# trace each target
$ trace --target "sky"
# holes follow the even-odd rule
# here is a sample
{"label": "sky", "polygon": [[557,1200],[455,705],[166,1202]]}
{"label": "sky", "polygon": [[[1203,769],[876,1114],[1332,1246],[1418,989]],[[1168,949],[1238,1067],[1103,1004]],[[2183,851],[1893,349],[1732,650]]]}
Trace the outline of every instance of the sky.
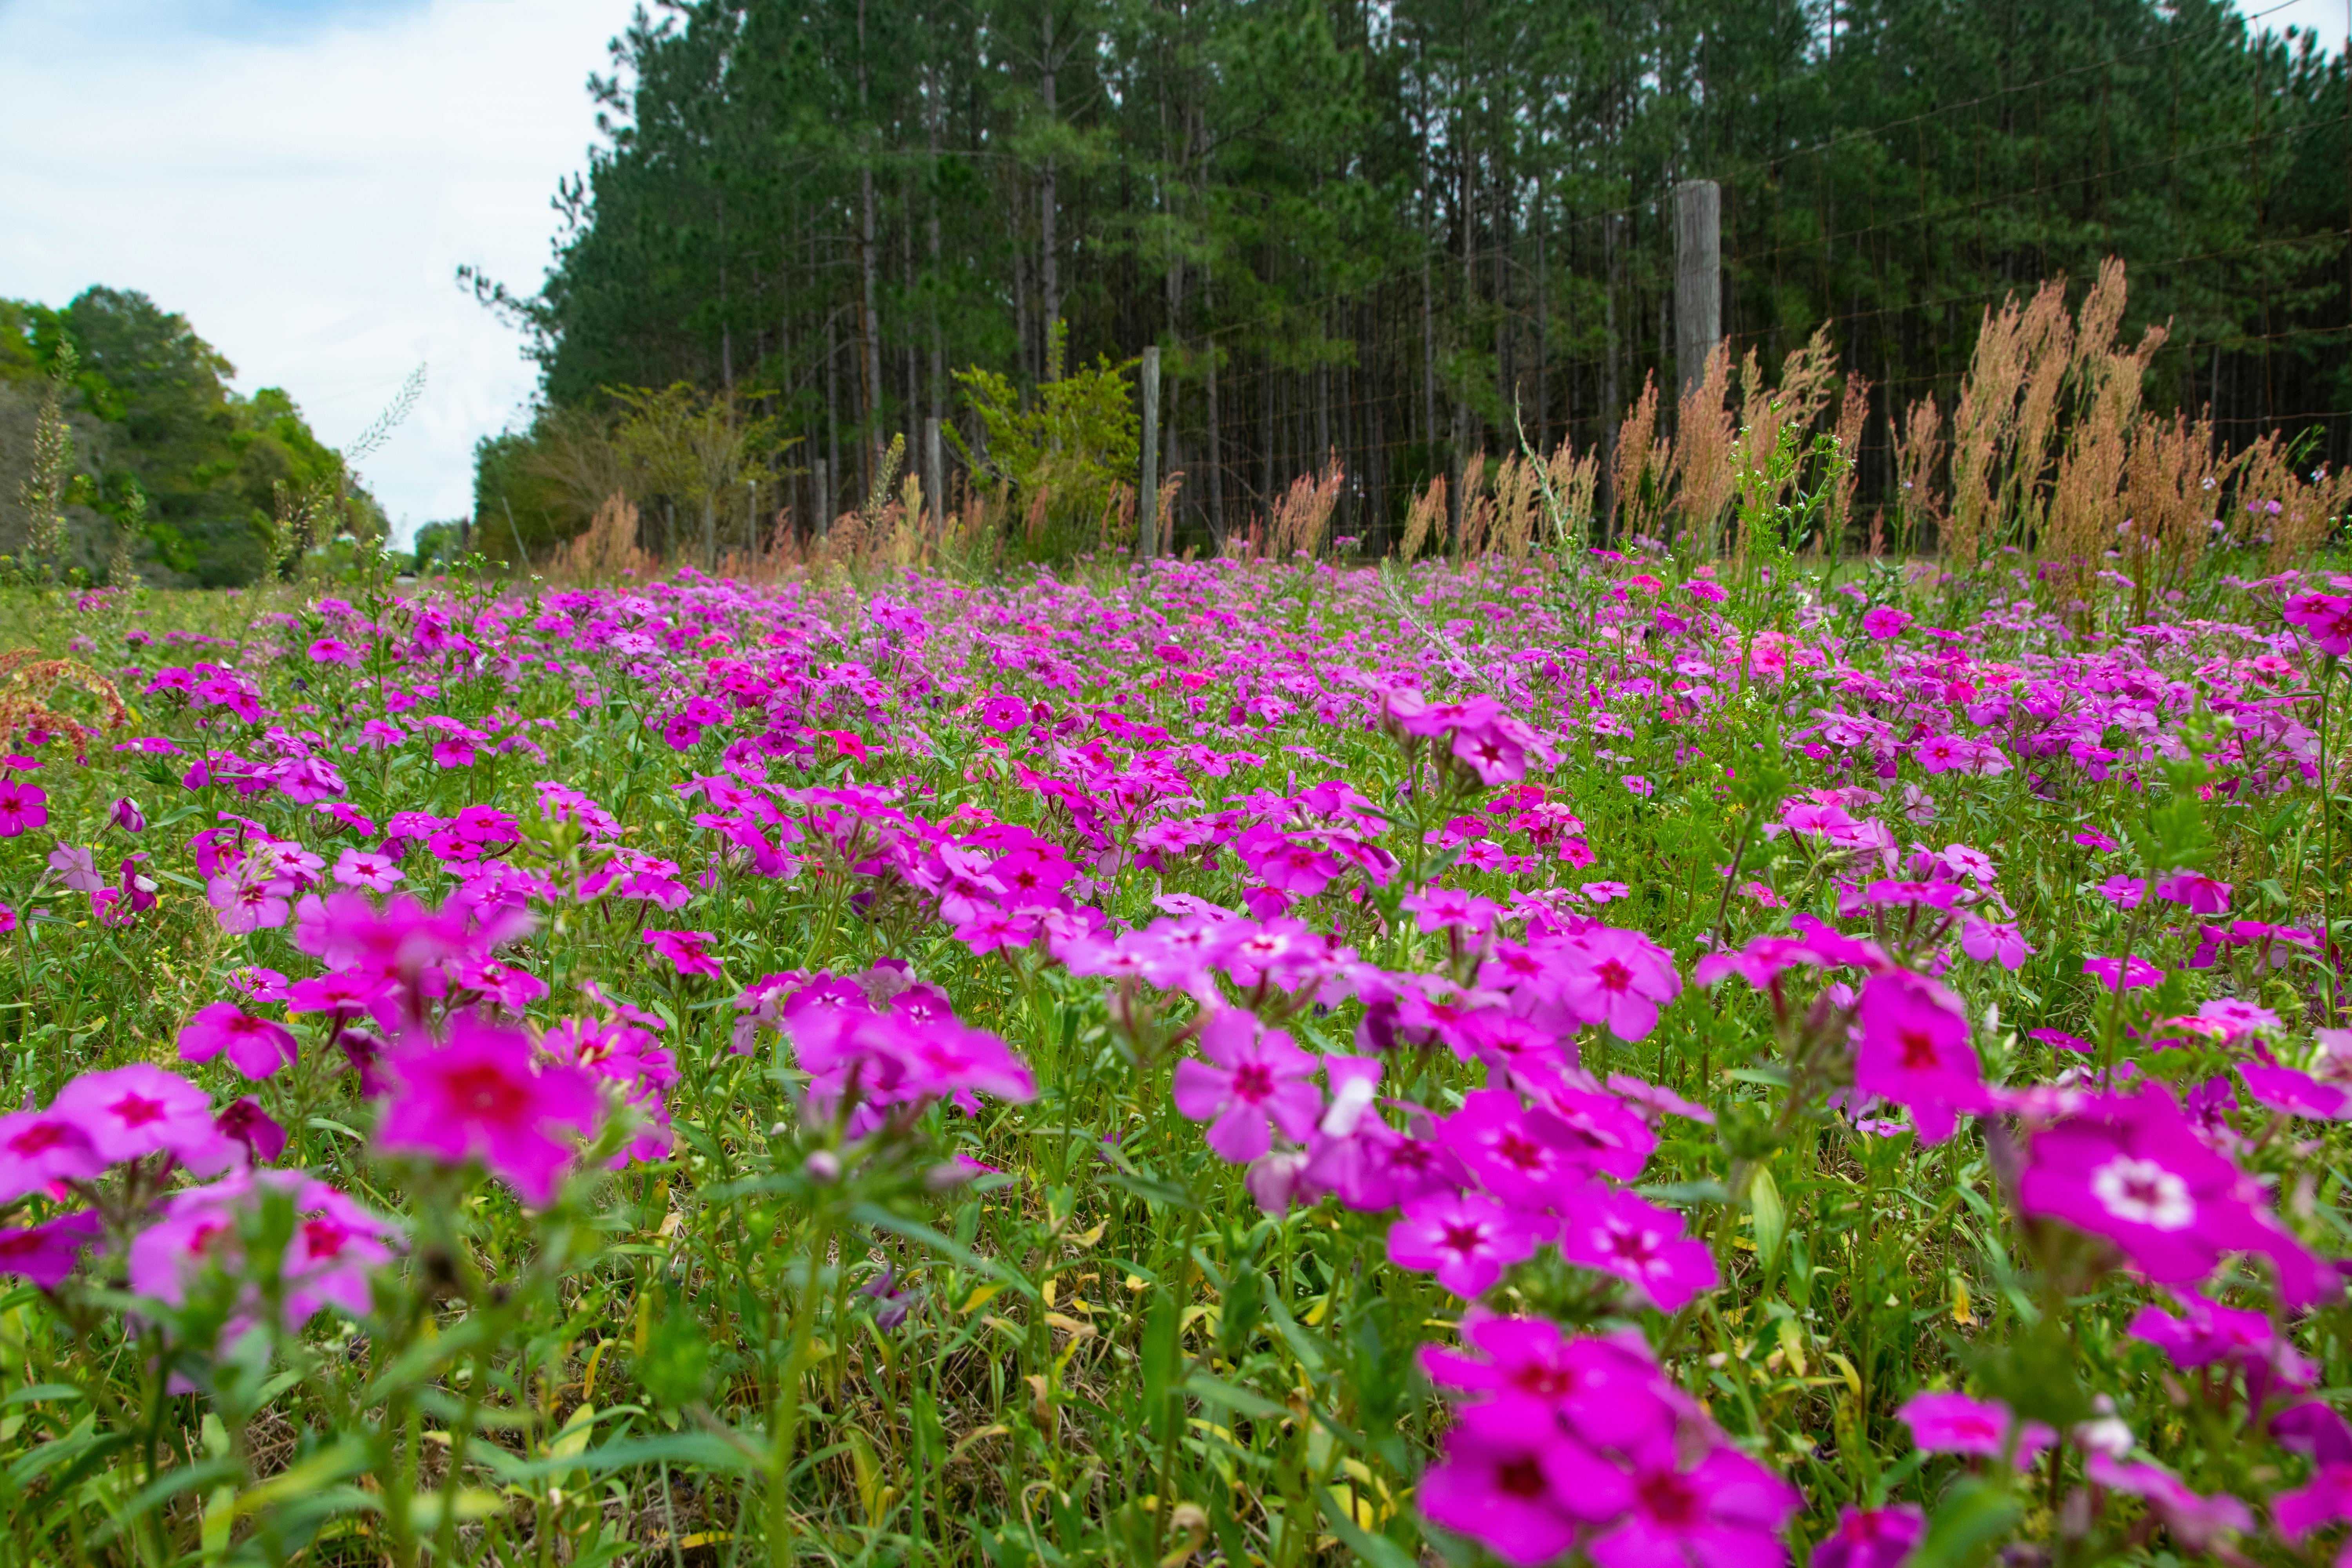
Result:
{"label": "sky", "polygon": [[455,269],[468,262],[528,294],[540,284],[558,222],[549,205],[560,177],[583,170],[596,129],[585,78],[608,68],[605,42],[627,23],[633,0],[0,0],[0,55],[11,81],[0,162],[0,295],[61,305],[93,282],[143,291],[189,322],[236,365],[238,390],[284,386],[329,445],[344,446],[379,415],[420,363],[426,387],[415,413],[360,469],[404,540],[417,524],[470,510],[472,446],[519,416],[536,383],[518,335],[457,289]]}
{"label": "sky", "polygon": [[[584,79],[607,66],[605,42],[626,24],[635,0],[0,0],[0,55],[11,83],[0,169],[0,295],[61,305],[93,282],[141,290],[185,318],[237,367],[237,388],[285,387],[330,445],[344,445],[368,426],[421,363],[427,384],[415,414],[361,469],[404,540],[418,524],[470,510],[472,447],[522,416],[536,381],[518,335],[457,289],[455,268],[468,263],[528,294],[539,285],[557,226],[549,204],[560,178],[583,169],[595,129]],[[2315,27],[2331,50],[2343,46],[2347,0],[2251,0],[2242,7],[2265,28]]]}

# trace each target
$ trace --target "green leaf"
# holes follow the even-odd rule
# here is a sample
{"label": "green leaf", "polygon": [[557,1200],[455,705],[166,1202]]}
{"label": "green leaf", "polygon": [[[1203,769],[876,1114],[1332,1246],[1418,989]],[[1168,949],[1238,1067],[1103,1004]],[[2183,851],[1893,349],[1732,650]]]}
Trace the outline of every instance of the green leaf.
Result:
{"label": "green leaf", "polygon": [[1749,1189],[1749,1200],[1754,1224],[1754,1237],[1759,1264],[1769,1264],[1779,1252],[1787,1231],[1787,1213],[1769,1169],[1759,1168],[1752,1175]]}
{"label": "green leaf", "polygon": [[1981,1560],[1999,1539],[2010,1531],[2020,1515],[2020,1507],[2005,1489],[1992,1482],[1971,1479],[1956,1485],[1935,1512],[1925,1537],[1912,1558],[1908,1568],[1966,1568]]}
{"label": "green leaf", "polygon": [[1336,1537],[1359,1561],[1371,1564],[1373,1568],[1418,1568],[1413,1557],[1386,1536],[1365,1531],[1341,1507],[1328,1487],[1318,1486],[1315,1489],[1316,1505]]}
{"label": "green leaf", "polygon": [[1276,1420],[1289,1415],[1286,1408],[1249,1391],[1207,1374],[1196,1373],[1184,1381],[1183,1392],[1208,1403],[1259,1420]]}

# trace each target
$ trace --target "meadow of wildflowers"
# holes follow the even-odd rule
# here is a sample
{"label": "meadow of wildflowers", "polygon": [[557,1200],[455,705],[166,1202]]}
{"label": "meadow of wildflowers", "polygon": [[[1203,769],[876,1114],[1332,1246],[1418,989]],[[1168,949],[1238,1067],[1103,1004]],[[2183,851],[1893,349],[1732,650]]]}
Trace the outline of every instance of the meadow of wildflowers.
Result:
{"label": "meadow of wildflowers", "polygon": [[1307,560],[1086,563],[972,583],[908,572],[749,584],[696,575],[579,587],[446,580],[278,596],[20,595],[0,685],[0,1552],[11,1561],[1295,1564],[1589,1561],[1601,1568],[2320,1561],[2352,1518],[2342,1162],[2352,1100],[2345,727],[2352,579],[2320,567],[2147,595],[2118,572],[2060,595],[2000,559],[1973,574],[1688,560],[1631,549],[1396,570]]}

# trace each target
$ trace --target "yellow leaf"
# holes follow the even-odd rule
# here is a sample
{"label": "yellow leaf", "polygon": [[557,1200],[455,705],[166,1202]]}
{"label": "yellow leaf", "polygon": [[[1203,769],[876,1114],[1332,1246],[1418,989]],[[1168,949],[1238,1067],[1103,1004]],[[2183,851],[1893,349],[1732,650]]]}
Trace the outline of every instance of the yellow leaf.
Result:
{"label": "yellow leaf", "polygon": [[1061,1312],[1050,1311],[1045,1314],[1045,1320],[1050,1326],[1080,1337],[1094,1337],[1097,1331],[1090,1325]]}
{"label": "yellow leaf", "polygon": [[583,1403],[577,1406],[551,1444],[550,1457],[557,1458],[572,1458],[585,1451],[593,1434],[596,1413],[593,1405]]}
{"label": "yellow leaf", "polygon": [[1003,1283],[991,1282],[978,1285],[966,1300],[960,1310],[961,1313],[968,1315],[991,1300],[1003,1289]]}
{"label": "yellow leaf", "polygon": [[1966,1326],[1973,1325],[1978,1321],[1972,1311],[1970,1293],[1965,1281],[1956,1274],[1952,1277],[1952,1317],[1955,1324]]}
{"label": "yellow leaf", "polygon": [[1779,1324],[1777,1336],[1780,1349],[1793,1371],[1801,1378],[1807,1375],[1808,1370],[1801,1332],[1795,1321],[1790,1319],[1782,1319]]}
{"label": "yellow leaf", "polygon": [[1049,1309],[1056,1306],[1058,1295],[1058,1279],[1049,1276],[1042,1284],[1041,1294],[1044,1304]]}

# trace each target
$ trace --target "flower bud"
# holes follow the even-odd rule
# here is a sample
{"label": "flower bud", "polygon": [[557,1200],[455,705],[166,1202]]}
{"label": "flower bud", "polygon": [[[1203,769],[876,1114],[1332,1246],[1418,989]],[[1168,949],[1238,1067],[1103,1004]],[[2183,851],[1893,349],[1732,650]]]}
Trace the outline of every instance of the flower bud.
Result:
{"label": "flower bud", "polygon": [[820,1184],[831,1184],[840,1178],[842,1168],[838,1156],[830,1151],[819,1150],[811,1153],[804,1162],[803,1171],[810,1180]]}
{"label": "flower bud", "polygon": [[137,802],[130,797],[119,797],[113,802],[110,815],[112,824],[127,832],[136,834],[142,832],[146,825],[146,819]]}

